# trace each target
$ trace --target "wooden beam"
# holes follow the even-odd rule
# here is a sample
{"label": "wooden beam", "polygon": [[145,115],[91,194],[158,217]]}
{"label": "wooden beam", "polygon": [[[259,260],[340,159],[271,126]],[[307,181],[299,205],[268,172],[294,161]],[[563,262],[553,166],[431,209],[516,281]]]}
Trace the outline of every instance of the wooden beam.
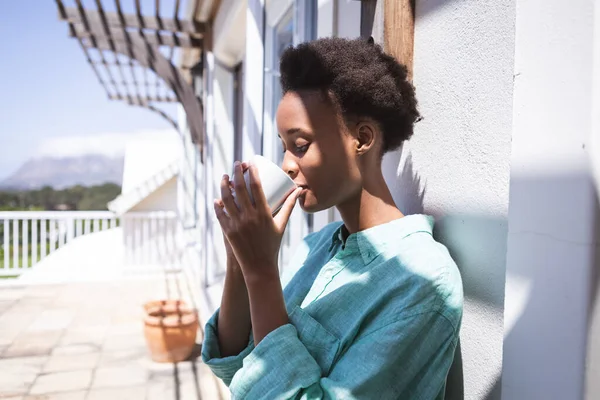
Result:
{"label": "wooden beam", "polygon": [[[113,49],[106,40],[96,40],[96,48],[101,51],[115,51],[126,56],[133,58],[142,66],[153,70],[167,85],[175,94],[183,107],[186,114],[188,125],[193,142],[199,146],[201,162],[204,160],[204,128],[203,107],[201,101],[197,96],[192,86],[186,82],[182,75],[182,71],[178,70],[156,47],[148,45],[143,39],[136,39],[129,42],[123,42],[115,41]],[[91,42],[85,45],[90,46]]]}
{"label": "wooden beam", "polygon": [[[206,30],[206,24],[200,22],[188,20],[182,20],[171,18],[165,18],[153,16],[142,16],[139,19],[137,14],[123,14],[124,28],[145,29],[166,31],[174,33],[184,33],[192,35],[202,35]],[[60,18],[74,24],[79,24],[83,23],[82,19],[77,8],[71,7],[66,7],[60,12],[65,14],[59,16]],[[115,12],[105,12],[104,14],[109,27],[119,29],[123,28],[119,15]],[[86,14],[90,25],[100,25],[102,20],[99,12],[94,10],[86,10]]]}
{"label": "wooden beam", "polygon": [[[107,61],[106,63],[98,62],[94,62],[95,65],[105,65],[111,67],[117,67],[122,66],[122,64],[114,62],[109,62]],[[181,65],[176,68],[183,71],[189,70],[194,66],[185,65]]]}
{"label": "wooden beam", "polygon": [[[100,26],[89,25],[90,32],[82,25],[78,24],[74,24],[74,35],[83,39],[89,39],[91,42],[89,47],[96,47],[93,40],[103,40],[110,44],[112,41],[117,42],[128,43],[133,40],[141,40],[150,45],[157,46],[177,47],[193,49],[202,47],[202,39],[190,37],[189,35],[181,35],[161,33],[143,35],[137,32],[125,32],[122,30],[112,29],[110,37],[107,37]],[[71,32],[69,36],[73,36]]]}
{"label": "wooden beam", "polygon": [[[167,97],[142,96],[140,96],[135,105],[141,105],[145,106],[152,102],[175,103],[179,102],[177,98]],[[130,96],[114,95],[113,94],[109,95],[109,100],[124,101],[130,101],[130,97],[134,99],[138,99],[138,96]]]}
{"label": "wooden beam", "polygon": [[[101,5],[101,1],[97,0],[98,11],[88,11],[84,9],[81,0],[75,0],[78,8],[65,8],[61,0],[55,0],[61,20],[68,21],[70,36],[76,37],[99,81],[105,89],[109,98],[126,101],[130,105],[144,107],[163,116],[178,130],[178,124],[165,113],[147,102],[153,100],[148,91],[144,97],[139,92],[135,95],[130,95],[123,73],[122,77],[125,88],[125,95],[119,94],[119,86],[112,76],[108,61],[104,58],[103,51],[115,53],[115,64],[120,67],[123,63],[119,62],[117,53],[130,58],[129,64],[132,70],[133,84],[136,91],[139,85],[135,76],[133,60],[143,67],[145,77],[147,68],[155,72],[158,84],[160,78],[173,92],[185,111],[192,142],[200,147],[200,162],[204,161],[204,123],[202,102],[196,95],[194,89],[181,73],[185,72],[171,63],[160,51],[159,45],[190,46],[186,52],[201,52],[202,42],[201,38],[206,25],[198,22],[180,20],[176,17],[170,20],[161,18],[158,11],[159,1],[156,1],[157,9],[153,17],[141,16],[140,5],[137,1],[137,15],[122,14],[119,0],[115,0],[117,7],[117,13],[105,13]],[[89,48],[98,49],[100,60],[110,77],[110,81],[115,87],[115,94],[111,93],[97,69],[97,62],[91,58]],[[144,86],[148,86],[148,81],[144,78]],[[157,94],[156,98],[163,97]]]}
{"label": "wooden beam", "polygon": [[406,66],[408,70],[409,80],[412,80],[414,48],[414,16],[415,0],[379,0],[384,2],[384,50],[395,57],[398,61]]}

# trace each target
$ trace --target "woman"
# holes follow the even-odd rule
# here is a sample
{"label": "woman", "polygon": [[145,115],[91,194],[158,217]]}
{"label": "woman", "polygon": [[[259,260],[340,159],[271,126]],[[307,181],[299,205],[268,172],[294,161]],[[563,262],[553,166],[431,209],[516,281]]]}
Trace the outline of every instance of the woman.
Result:
{"label": "woman", "polygon": [[[222,199],[215,201],[215,212],[224,233],[228,256],[227,271],[221,307],[207,324],[202,354],[204,362],[228,385],[235,399],[443,399],[446,376],[453,359],[462,317],[462,286],[459,271],[444,246],[432,239],[432,218],[420,215],[404,216],[396,207],[383,177],[381,163],[383,154],[398,147],[413,134],[413,124],[420,118],[412,85],[407,80],[406,69],[370,41],[327,38],[304,44],[286,50],[281,59],[281,83],[284,94],[275,117],[285,153],[282,167],[300,187],[289,196],[277,216],[271,217],[254,166],[249,168],[255,204],[251,203],[242,175],[246,164],[236,163],[233,181],[239,207],[233,202],[228,175],[221,182]],[[286,223],[297,200],[307,213],[336,207],[343,219],[307,236],[288,267],[297,272],[283,290],[278,274],[277,255]]]}

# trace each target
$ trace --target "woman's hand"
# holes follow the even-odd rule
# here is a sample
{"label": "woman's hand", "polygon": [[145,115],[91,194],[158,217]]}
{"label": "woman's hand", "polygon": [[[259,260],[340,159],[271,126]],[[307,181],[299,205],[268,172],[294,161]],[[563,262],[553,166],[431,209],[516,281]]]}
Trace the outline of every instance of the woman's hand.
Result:
{"label": "woman's hand", "polygon": [[225,175],[221,182],[221,199],[214,202],[216,216],[247,281],[254,279],[262,279],[266,277],[278,277],[277,257],[284,231],[301,189],[298,188],[288,196],[277,215],[273,217],[264,194],[258,173],[255,166],[249,166],[250,185],[255,204],[252,204],[243,176],[243,167],[241,163],[235,162],[233,185],[236,193],[237,205],[231,193],[229,177]]}

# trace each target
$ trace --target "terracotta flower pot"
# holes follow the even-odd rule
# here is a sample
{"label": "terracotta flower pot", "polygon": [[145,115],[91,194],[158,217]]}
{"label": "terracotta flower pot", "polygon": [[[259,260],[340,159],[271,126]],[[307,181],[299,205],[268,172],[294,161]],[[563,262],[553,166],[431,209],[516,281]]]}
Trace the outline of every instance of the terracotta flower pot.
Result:
{"label": "terracotta flower pot", "polygon": [[183,361],[189,357],[194,349],[198,325],[198,317],[197,312],[186,306],[184,302],[177,300],[162,300],[150,302],[145,304],[146,314],[144,321],[145,326],[144,331],[146,341],[153,361],[167,363],[174,363]]}
{"label": "terracotta flower pot", "polygon": [[150,301],[144,304],[144,308],[147,314],[151,309],[153,309],[160,306],[161,307],[171,308],[178,306],[184,306],[188,305],[184,302],[186,301],[180,300],[165,299],[163,300],[158,300]]}

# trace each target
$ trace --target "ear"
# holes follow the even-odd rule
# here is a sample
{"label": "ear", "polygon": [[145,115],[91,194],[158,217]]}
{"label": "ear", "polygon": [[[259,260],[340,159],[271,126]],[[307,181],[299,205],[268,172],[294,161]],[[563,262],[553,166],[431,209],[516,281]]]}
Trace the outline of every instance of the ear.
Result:
{"label": "ear", "polygon": [[373,123],[366,121],[362,121],[357,124],[356,129],[356,151],[359,156],[365,154],[374,147],[377,135],[377,131]]}

